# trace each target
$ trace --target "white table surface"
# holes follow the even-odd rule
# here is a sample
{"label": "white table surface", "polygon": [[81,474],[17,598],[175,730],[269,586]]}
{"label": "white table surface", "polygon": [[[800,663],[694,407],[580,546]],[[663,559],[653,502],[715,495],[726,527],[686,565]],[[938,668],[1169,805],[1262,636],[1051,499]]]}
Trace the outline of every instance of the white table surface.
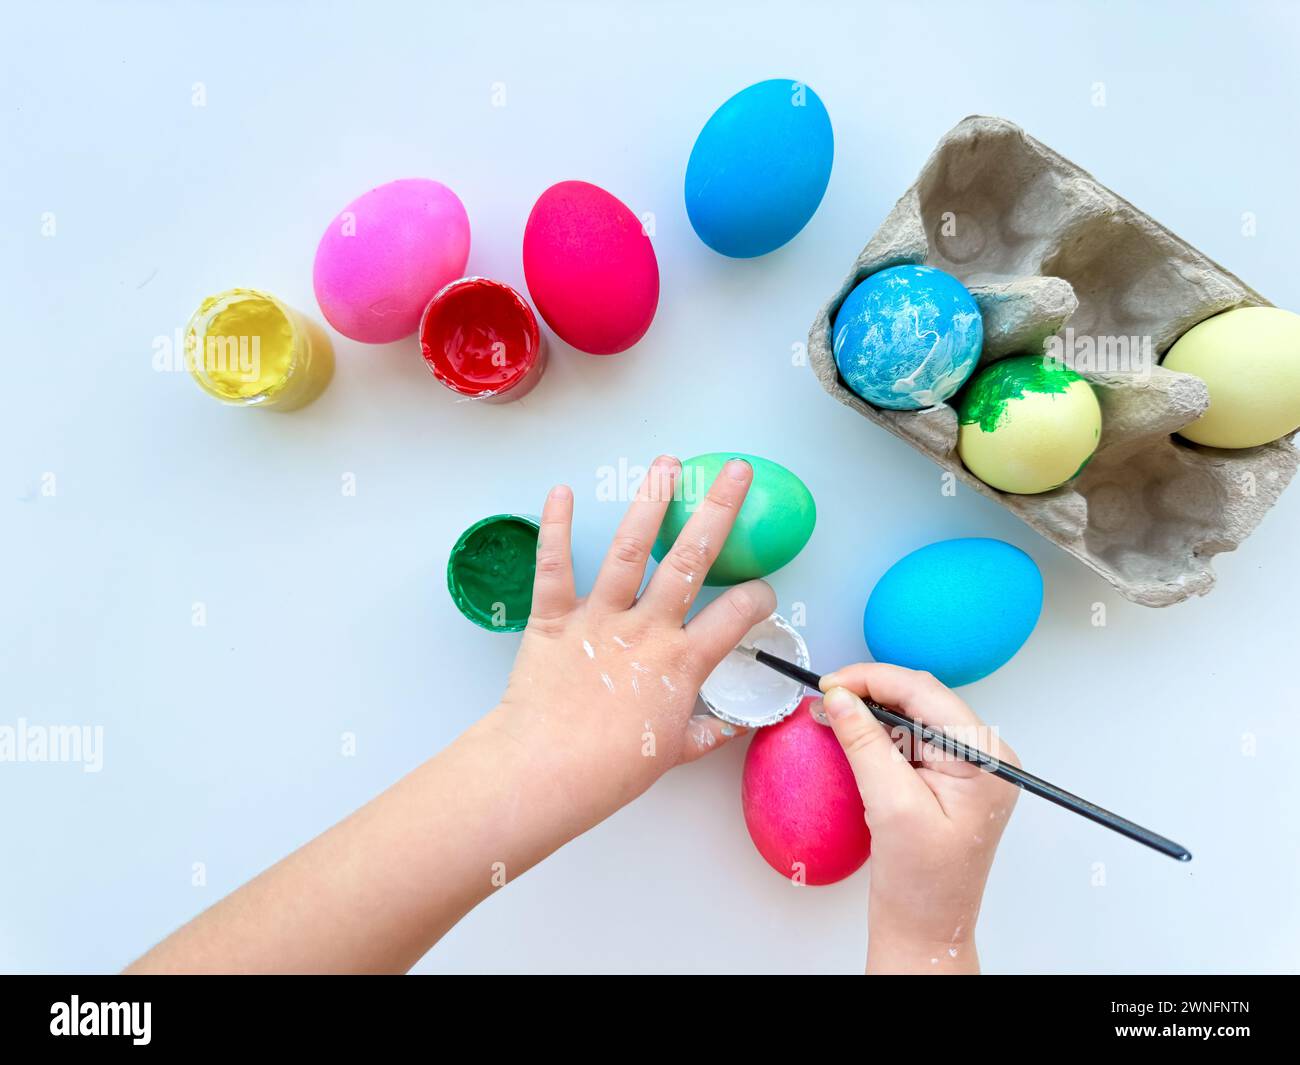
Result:
{"label": "white table surface", "polygon": [[[816,495],[820,518],[811,545],[773,580],[783,607],[805,602],[810,651],[824,668],[865,657],[859,619],[871,583],[900,555],[933,539],[986,534],[1023,546],[1043,568],[1047,595],[1040,627],[1012,664],[963,692],[1039,773],[1187,843],[1197,858],[1183,867],[1032,798],[1021,800],[988,885],[979,943],[988,972],[1295,971],[1300,940],[1300,777],[1294,765],[1300,488],[1293,487],[1241,550],[1216,561],[1221,583],[1209,597],[1160,612],[1134,606],[994,504],[965,489],[947,499],[932,463],[829,398],[791,355],[818,309],[944,131],[970,112],[1010,117],[1282,305],[1300,309],[1294,108],[1300,90],[1295,7],[1239,3],[1215,15],[1185,4],[1116,4],[591,4],[381,5],[26,4],[10,13],[0,65],[3,362],[0,553],[0,722],[103,726],[103,770],[71,764],[1,764],[0,970],[112,970],[438,750],[498,699],[517,642],[462,622],[444,589],[445,556],[463,526],[495,510],[536,511],[550,483],[575,485],[578,580],[589,581],[622,507],[595,499],[600,467],[726,448],[763,454],[796,470]],[[319,403],[288,417],[222,407],[181,374],[154,372],[154,339],[180,329],[201,297],[233,285],[261,286],[315,316],[310,264],[321,229],[357,193],[404,175],[442,179],[463,197],[474,229],[469,270],[523,285],[519,242],[533,199],[557,179],[591,179],[654,218],[663,294],[651,333],[624,357],[593,360],[556,342],[544,382],[522,403],[492,407],[456,402],[433,381],[411,341],[371,349],[337,337],[338,376]],[[863,965],[867,871],[831,888],[796,889],[764,865],[745,834],[739,802],[741,742],[660,785],[473,912],[416,967],[420,971],[857,971]],[[772,75],[805,79],[826,101],[836,133],[835,168],[822,209],[792,245],[758,261],[728,261],[706,250],[688,226],[680,188],[692,140],[715,106],[742,86]]]}

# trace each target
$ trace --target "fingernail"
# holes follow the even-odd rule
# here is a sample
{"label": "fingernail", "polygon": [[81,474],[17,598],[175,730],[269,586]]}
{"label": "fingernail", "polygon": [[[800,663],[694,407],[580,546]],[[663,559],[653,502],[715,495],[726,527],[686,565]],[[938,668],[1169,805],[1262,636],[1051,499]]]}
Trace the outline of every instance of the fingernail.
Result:
{"label": "fingernail", "polygon": [[662,455],[655,459],[646,478],[648,496],[651,502],[671,501],[675,483],[678,478],[679,462],[671,456]]}
{"label": "fingernail", "polygon": [[727,461],[724,467],[724,471],[728,477],[734,480],[739,481],[747,480],[751,476],[752,470],[750,464],[745,459],[733,458]]}
{"label": "fingernail", "polygon": [[827,691],[822,701],[827,714],[831,720],[842,720],[861,711],[862,703],[856,696],[845,688],[836,686]]}
{"label": "fingernail", "polygon": [[822,676],[820,683],[821,690],[824,692],[829,691],[830,688],[838,686],[838,673],[831,673]]}
{"label": "fingernail", "polygon": [[826,713],[823,699],[816,699],[809,705],[809,711],[814,720],[821,725],[829,725],[829,720]]}
{"label": "fingernail", "polygon": [[570,487],[566,485],[557,485],[551,489],[550,496],[556,500],[565,500],[572,497],[572,491]]}

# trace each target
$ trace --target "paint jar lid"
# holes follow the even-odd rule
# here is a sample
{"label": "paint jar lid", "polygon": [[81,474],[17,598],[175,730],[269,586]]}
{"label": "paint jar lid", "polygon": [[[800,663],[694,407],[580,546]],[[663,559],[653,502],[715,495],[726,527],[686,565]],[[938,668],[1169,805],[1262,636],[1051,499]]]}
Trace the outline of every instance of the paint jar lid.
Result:
{"label": "paint jar lid", "polygon": [[522,631],[527,623],[531,607],[537,541],[540,527],[538,518],[502,512],[477,521],[461,534],[450,554],[447,569],[447,583],[452,600],[464,616],[488,631],[512,633]]}
{"label": "paint jar lid", "polygon": [[422,355],[438,382],[462,397],[484,400],[516,399],[529,391],[541,375],[545,361],[542,335],[534,312],[522,295],[505,283],[482,277],[463,277],[444,286],[431,299],[422,316],[418,334]]}
{"label": "paint jar lid", "polygon": [[[799,705],[804,695],[803,685],[780,674],[749,657],[732,650],[701,685],[700,694],[702,701],[715,716],[731,724],[753,728],[774,724],[788,717]],[[809,654],[803,637],[787,620],[775,613],[749,630],[741,643],[769,652],[806,669],[810,666]]]}

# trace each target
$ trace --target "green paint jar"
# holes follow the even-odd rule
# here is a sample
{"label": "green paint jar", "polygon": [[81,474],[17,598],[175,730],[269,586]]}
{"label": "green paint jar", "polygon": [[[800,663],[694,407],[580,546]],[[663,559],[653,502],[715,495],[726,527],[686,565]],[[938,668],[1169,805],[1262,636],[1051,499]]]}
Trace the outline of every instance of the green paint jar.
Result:
{"label": "green paint jar", "polygon": [[514,633],[524,629],[530,615],[539,526],[537,518],[516,514],[495,514],[477,521],[462,533],[450,554],[447,570],[448,589],[453,602],[466,618],[488,631]]}

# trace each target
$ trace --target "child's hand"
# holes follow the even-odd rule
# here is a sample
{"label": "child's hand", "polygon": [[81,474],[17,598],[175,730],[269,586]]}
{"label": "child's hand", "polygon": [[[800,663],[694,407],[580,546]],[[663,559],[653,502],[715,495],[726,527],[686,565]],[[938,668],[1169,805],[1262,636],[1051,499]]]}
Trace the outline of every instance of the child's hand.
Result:
{"label": "child's hand", "polygon": [[543,510],[531,617],[503,701],[483,724],[500,729],[537,755],[536,770],[550,778],[572,816],[571,830],[582,831],[646,790],[666,770],[698,757],[743,731],[708,715],[692,717],[699,685],[747,631],[775,609],[775,595],[765,582],[755,581],[731,588],[684,625],[704,577],[721,550],[752,481],[752,468],[741,459],[728,462],[638,600],[648,558],[681,470],[678,460],[663,456],[654,462],[619,528],[590,593],[585,599],[576,595],[570,552],[573,493],[565,486],[551,490]]}
{"label": "child's hand", "polygon": [[865,805],[872,836],[870,878],[868,972],[978,972],[974,932],[986,880],[1000,839],[1020,790],[974,766],[927,747],[905,759],[885,726],[871,716],[859,694],[932,727],[957,729],[956,738],[1018,767],[1014,752],[989,732],[963,700],[928,674],[883,664],[859,664],[842,669],[823,678],[825,712],[850,761]]}
{"label": "child's hand", "polygon": [[473,906],[649,787],[666,770],[716,747],[737,732],[711,716],[691,718],[699,685],[751,627],[773,611],[776,597],[761,580],[731,588],[685,626],[684,619],[730,531],[753,477],[745,461],[728,462],[638,601],[637,593],[681,464],[665,457],[654,464],[623,521],[588,599],[577,599],[569,551],[573,496],[569,488],[553,488],[543,509],[531,616],[503,702],[450,745],[361,809],[174,933],[130,968],[139,972],[404,971],[416,961]]}

